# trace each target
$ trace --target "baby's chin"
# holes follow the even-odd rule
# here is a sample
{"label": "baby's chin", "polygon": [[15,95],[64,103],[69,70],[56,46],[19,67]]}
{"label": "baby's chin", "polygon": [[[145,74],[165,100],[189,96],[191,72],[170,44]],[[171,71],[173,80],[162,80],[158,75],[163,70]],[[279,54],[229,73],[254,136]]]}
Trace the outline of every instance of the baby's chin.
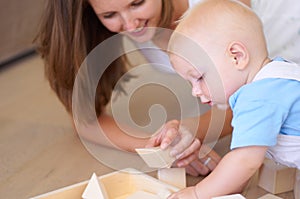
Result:
{"label": "baby's chin", "polygon": [[216,104],[216,107],[221,110],[225,110],[230,106],[227,104]]}

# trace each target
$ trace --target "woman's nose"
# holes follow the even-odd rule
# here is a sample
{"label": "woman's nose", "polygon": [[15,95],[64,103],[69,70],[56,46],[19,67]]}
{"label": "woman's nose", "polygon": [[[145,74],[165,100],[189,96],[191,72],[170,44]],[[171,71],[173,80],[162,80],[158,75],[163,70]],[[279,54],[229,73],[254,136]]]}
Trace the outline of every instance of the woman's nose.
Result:
{"label": "woman's nose", "polygon": [[123,29],[126,31],[130,31],[128,32],[134,31],[137,27],[138,29],[138,20],[133,16],[129,13],[126,13],[122,15],[123,21]]}

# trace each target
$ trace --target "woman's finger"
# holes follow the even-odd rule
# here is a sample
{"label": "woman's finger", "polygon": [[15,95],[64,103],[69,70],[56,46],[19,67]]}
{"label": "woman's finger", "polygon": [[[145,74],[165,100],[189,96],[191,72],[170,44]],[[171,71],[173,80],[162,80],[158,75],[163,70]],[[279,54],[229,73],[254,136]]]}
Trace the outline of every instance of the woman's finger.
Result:
{"label": "woman's finger", "polygon": [[167,122],[164,126],[161,133],[162,137],[161,144],[161,148],[164,149],[165,149],[169,146],[174,142],[177,136],[179,136],[179,130],[178,132],[179,126],[179,121],[175,120],[174,120]]}
{"label": "woman's finger", "polygon": [[171,121],[170,121],[165,124],[154,134],[152,136],[148,141],[145,147],[151,147],[158,146],[160,145],[162,149],[166,149],[172,142],[174,140],[178,133],[179,123],[177,120],[173,120]]}
{"label": "woman's finger", "polygon": [[173,147],[170,153],[172,154],[170,155],[175,155],[176,159],[181,159],[185,158],[190,155],[196,153],[198,153],[201,145],[199,139],[194,139],[190,145],[188,147],[187,143],[191,141],[180,141],[177,145]]}
{"label": "woman's finger", "polygon": [[186,165],[188,166],[185,166],[186,173],[192,176],[196,176],[195,177],[199,176],[199,175],[198,171],[194,169],[191,165]]}
{"label": "woman's finger", "polygon": [[204,158],[199,159],[199,162],[202,162],[200,163],[210,171],[214,170],[216,167],[218,163],[219,162],[215,162],[210,156],[207,156]]}
{"label": "woman's finger", "polygon": [[208,175],[211,171],[210,169],[203,164],[200,160],[201,159],[197,159],[193,161],[193,163],[192,161],[190,165],[197,171],[199,175],[204,175],[202,176]]}
{"label": "woman's finger", "polygon": [[219,163],[221,160],[221,156],[213,150],[211,150],[208,155],[217,163]]}
{"label": "woman's finger", "polygon": [[198,158],[196,154],[194,154],[196,153],[192,154],[183,159],[178,160],[177,162],[177,166],[180,167],[184,167],[188,165],[192,162]]}

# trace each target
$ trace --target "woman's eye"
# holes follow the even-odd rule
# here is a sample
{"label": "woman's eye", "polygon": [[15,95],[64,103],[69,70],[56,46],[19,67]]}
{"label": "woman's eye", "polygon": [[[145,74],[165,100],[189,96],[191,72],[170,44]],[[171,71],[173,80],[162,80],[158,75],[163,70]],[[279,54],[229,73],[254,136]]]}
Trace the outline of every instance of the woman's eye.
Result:
{"label": "woman's eye", "polygon": [[146,1],[144,0],[138,0],[133,2],[132,2],[131,6],[135,7],[141,5]]}
{"label": "woman's eye", "polygon": [[116,13],[113,12],[109,13],[103,14],[103,18],[108,19],[108,18],[112,18],[115,14]]}

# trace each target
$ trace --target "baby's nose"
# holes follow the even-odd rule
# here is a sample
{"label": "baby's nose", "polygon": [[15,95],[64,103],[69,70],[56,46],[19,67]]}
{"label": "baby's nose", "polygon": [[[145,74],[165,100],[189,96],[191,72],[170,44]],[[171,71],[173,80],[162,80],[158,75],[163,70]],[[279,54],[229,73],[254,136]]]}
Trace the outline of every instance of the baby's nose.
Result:
{"label": "baby's nose", "polygon": [[192,91],[192,95],[195,97],[200,97],[202,93],[201,89],[199,87],[195,86],[193,86]]}

